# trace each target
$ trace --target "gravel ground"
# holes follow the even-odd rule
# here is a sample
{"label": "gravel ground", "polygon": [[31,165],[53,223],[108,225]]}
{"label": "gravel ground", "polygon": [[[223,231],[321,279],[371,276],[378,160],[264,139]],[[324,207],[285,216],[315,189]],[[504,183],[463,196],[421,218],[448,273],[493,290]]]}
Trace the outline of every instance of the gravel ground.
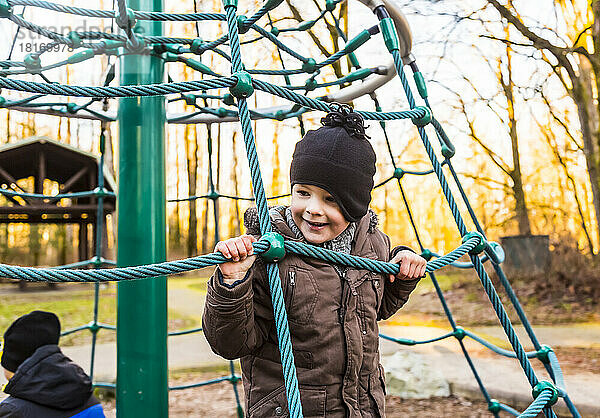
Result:
{"label": "gravel ground", "polygon": [[[193,417],[230,418],[237,418],[233,391],[229,382],[221,382],[207,387],[171,392],[169,400],[169,418]],[[491,417],[484,401],[470,401],[455,397],[426,399],[422,400],[404,400],[398,397],[387,396],[386,412],[387,418],[426,417]],[[170,384],[184,384],[191,381],[197,381],[214,377],[214,375],[198,374],[188,374],[171,380]],[[114,399],[103,400],[106,418],[116,418],[115,403]]]}

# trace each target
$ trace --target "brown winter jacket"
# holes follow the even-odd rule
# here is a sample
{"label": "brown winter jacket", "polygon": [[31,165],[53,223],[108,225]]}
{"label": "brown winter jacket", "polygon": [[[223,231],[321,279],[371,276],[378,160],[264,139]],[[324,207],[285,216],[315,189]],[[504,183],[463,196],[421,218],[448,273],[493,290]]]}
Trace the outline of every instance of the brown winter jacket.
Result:
{"label": "brown winter jacket", "polygon": [[[405,302],[419,280],[389,282],[386,277],[363,270],[349,269],[342,280],[330,262],[289,254],[278,263],[287,312],[304,417],[384,417],[385,395],[383,370],[379,362],[377,321],[392,316]],[[247,417],[288,417],[282,370],[267,276],[264,261],[259,257],[244,280],[230,288],[220,281],[218,270],[209,281],[203,321],[204,332],[214,352],[228,359],[240,358],[246,398]],[[358,223],[351,254],[363,257],[387,261],[391,258],[389,238],[376,228],[376,215],[370,211]],[[288,240],[297,240],[285,221],[283,206],[270,211],[274,228]],[[248,218],[257,219],[247,213],[245,223],[249,234],[259,235],[257,221],[248,222]]]}

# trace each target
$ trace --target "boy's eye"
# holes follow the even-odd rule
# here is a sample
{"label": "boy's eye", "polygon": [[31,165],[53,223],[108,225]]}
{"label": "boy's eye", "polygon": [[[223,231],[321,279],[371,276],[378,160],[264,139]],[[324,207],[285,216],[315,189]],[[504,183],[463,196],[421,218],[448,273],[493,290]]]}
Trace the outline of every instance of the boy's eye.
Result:
{"label": "boy's eye", "polygon": [[335,203],[335,199],[331,196],[327,196],[326,198],[325,196],[325,200],[328,202],[330,202]]}
{"label": "boy's eye", "polygon": [[297,190],[297,194],[299,194],[301,196],[309,196],[309,193],[307,191],[301,190]]}

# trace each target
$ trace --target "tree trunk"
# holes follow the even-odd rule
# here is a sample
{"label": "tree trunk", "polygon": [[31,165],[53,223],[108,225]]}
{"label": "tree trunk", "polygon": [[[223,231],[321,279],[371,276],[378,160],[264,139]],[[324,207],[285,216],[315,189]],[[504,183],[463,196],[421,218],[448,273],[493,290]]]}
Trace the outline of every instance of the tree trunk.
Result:
{"label": "tree trunk", "polygon": [[[196,196],[197,164],[197,145],[196,136],[193,134],[193,140],[191,140],[190,129],[190,125],[185,126],[184,134],[186,151],[188,183],[188,196]],[[197,231],[196,200],[189,200],[188,230],[187,251],[188,258],[197,254]]]}
{"label": "tree trunk", "polygon": [[[240,215],[239,200],[234,199],[231,208],[232,214],[230,218],[230,236],[237,236],[241,235],[241,228]],[[236,142],[237,132],[233,132],[232,139],[233,158],[231,172],[231,179],[233,183],[234,189],[234,195],[239,197],[239,183],[237,173],[238,162],[236,146]]]}
{"label": "tree trunk", "polygon": [[593,203],[596,220],[596,234],[597,242],[600,243],[600,167],[599,152],[595,150],[599,135],[598,128],[598,124],[592,125],[592,115],[595,111],[593,103],[593,98],[591,94],[591,89],[587,90],[590,86],[589,84],[585,85],[583,79],[574,79],[571,95],[577,107],[584,147],[583,150],[585,157],[589,181],[591,186]]}
{"label": "tree trunk", "polygon": [[6,138],[5,143],[9,143],[10,141],[10,133],[11,135],[10,124],[11,120],[10,115],[10,111],[7,110],[6,113],[7,113],[6,122]]}
{"label": "tree trunk", "polygon": [[[208,226],[209,222],[209,199],[203,197],[202,202],[202,207],[201,242],[201,251],[203,254],[208,252],[209,244],[209,230]],[[212,179],[212,174],[211,170],[207,170],[207,192],[210,192],[210,186]],[[205,167],[209,167],[208,161],[205,163],[203,159],[201,162],[201,166]],[[207,160],[211,159],[212,149],[210,154],[207,151]],[[194,133],[197,141],[197,129],[194,129]],[[210,130],[210,125],[207,125],[206,128]],[[200,177],[200,182],[203,183],[202,177]],[[208,137],[207,139],[207,147],[208,145]],[[212,144],[209,145],[212,147]]]}
{"label": "tree trunk", "polygon": [[67,264],[67,250],[66,229],[67,225],[65,224],[57,225],[57,229],[58,227],[57,236],[58,246],[57,250],[58,252],[58,256],[57,265],[63,265]]}
{"label": "tree trunk", "polygon": [[[592,92],[600,88],[600,0],[592,1],[590,7],[593,15],[591,29],[594,47],[592,52],[587,51],[585,46],[576,45],[572,48],[565,48],[554,44],[547,39],[536,34],[512,11],[497,0],[487,0],[500,14],[505,19],[533,44],[531,45],[545,54],[550,54],[556,59],[557,64],[549,63],[555,70],[575,104],[577,108],[583,142],[583,147],[591,189],[596,221],[595,225],[597,242],[600,246],[600,117],[600,103],[594,99]],[[563,70],[571,81],[572,89],[568,86],[564,79]],[[580,35],[585,36],[584,30]]]}
{"label": "tree trunk", "polygon": [[[172,248],[179,249],[181,244],[180,212],[180,203],[175,201],[175,209],[174,209],[172,225],[171,229],[172,233],[171,244]],[[178,199],[180,196],[180,181],[179,183],[180,175],[180,170],[179,166],[180,162],[179,157],[179,153],[177,147],[177,142],[179,141],[174,141],[175,145],[176,171],[176,198]]]}
{"label": "tree trunk", "polygon": [[[506,47],[507,71],[505,80],[501,71],[499,71],[499,77],[507,102],[508,120],[509,134],[511,142],[513,165],[510,176],[513,183],[511,187],[515,201],[515,213],[520,235],[527,235],[531,234],[531,229],[522,178],[522,173],[520,163],[519,143],[518,139],[517,122],[515,114],[514,87],[512,72],[511,48],[508,44]],[[508,27],[506,27],[505,32],[508,40],[509,36]]]}

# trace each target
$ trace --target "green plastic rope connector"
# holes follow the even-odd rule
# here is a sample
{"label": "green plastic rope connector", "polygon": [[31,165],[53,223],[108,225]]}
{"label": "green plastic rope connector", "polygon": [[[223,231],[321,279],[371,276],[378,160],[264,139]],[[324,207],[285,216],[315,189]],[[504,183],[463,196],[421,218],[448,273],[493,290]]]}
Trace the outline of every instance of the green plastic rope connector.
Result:
{"label": "green plastic rope connector", "polygon": [[285,256],[284,239],[282,235],[278,233],[272,232],[268,232],[261,237],[261,240],[267,241],[270,245],[268,250],[262,254],[261,253],[262,258],[269,262],[276,262],[280,260]]}
{"label": "green plastic rope connector", "polygon": [[426,99],[428,96],[427,88],[425,82],[424,78],[421,72],[420,71],[413,73],[413,77],[418,91],[421,97],[421,98]]}
{"label": "green plastic rope connector", "polygon": [[343,76],[343,80],[346,82],[353,82],[359,80],[361,80],[367,77],[372,74],[372,70],[369,68],[364,68],[355,71],[351,73],[344,77]]}
{"label": "green plastic rope connector", "polygon": [[550,346],[546,345],[542,345],[538,351],[537,350],[536,357],[543,363],[547,364],[550,362],[549,357],[549,353],[554,351],[553,350]]}
{"label": "green plastic rope connector", "polygon": [[347,42],[346,47],[345,45],[344,50],[348,52],[352,52],[354,51],[361,46],[371,38],[371,35],[368,30],[363,30],[356,36]]}
{"label": "green plastic rope connector", "polygon": [[237,79],[237,84],[229,88],[231,94],[235,97],[239,99],[248,97],[252,95],[254,91],[252,84],[252,79],[249,73],[245,71],[240,71],[233,74],[231,76]]}
{"label": "green plastic rope connector", "polygon": [[108,192],[105,188],[101,188],[97,187],[93,190],[94,196],[99,197],[104,197],[108,196]]}
{"label": "green plastic rope connector", "polygon": [[411,110],[423,110],[426,114],[420,118],[411,118],[413,124],[419,127],[423,127],[430,123],[432,119],[432,115],[431,111],[428,107],[424,106],[418,106]]}
{"label": "green plastic rope connector", "polygon": [[359,62],[356,56],[352,51],[349,55],[348,53],[348,58],[352,66],[356,68],[360,66]]}
{"label": "green plastic rope connector", "polygon": [[12,7],[9,5],[7,0],[0,0],[0,17],[5,18],[9,18],[12,13]]}
{"label": "green plastic rope connector", "polygon": [[196,104],[196,96],[192,94],[184,94],[182,95],[186,104],[192,106]]}
{"label": "green plastic rope connector", "polygon": [[166,52],[165,54],[164,52],[163,58],[165,61],[166,62],[177,62],[179,59],[179,55],[170,52]]}
{"label": "green plastic rope connector", "polygon": [[235,104],[235,100],[233,95],[229,93],[227,93],[223,96],[223,100],[222,98],[224,104],[229,105],[231,106]]}
{"label": "green plastic rope connector", "polygon": [[554,384],[548,381],[541,381],[536,385],[535,385],[532,391],[532,395],[535,400],[540,395],[542,391],[550,389],[552,392],[552,396],[548,402],[547,406],[553,405],[557,402],[559,395],[558,389],[556,388]]}
{"label": "green plastic rope connector", "polygon": [[77,110],[77,104],[75,103],[67,103],[66,106],[66,111],[71,114],[75,114]]}
{"label": "green plastic rope connector", "polygon": [[111,40],[104,40],[105,49],[115,49],[123,46],[124,44],[125,43],[121,41]]}
{"label": "green plastic rope connector", "polygon": [[263,7],[267,8],[268,10],[272,10],[280,5],[283,1],[284,0],[266,0]]}
{"label": "green plastic rope connector", "polygon": [[88,329],[94,334],[95,334],[99,331],[100,327],[96,322],[90,322],[87,326]]}
{"label": "green plastic rope connector", "polygon": [[335,9],[336,5],[336,2],[333,0],[326,0],[325,5],[325,9],[330,12],[331,12]]}
{"label": "green plastic rope connector", "polygon": [[67,34],[67,38],[73,43],[73,48],[77,48],[81,46],[82,42],[81,38],[80,37],[77,32],[73,31],[71,31]]}
{"label": "green plastic rope connector", "polygon": [[103,261],[102,257],[98,256],[94,256],[92,260],[92,264],[96,267],[99,268],[102,266],[103,262]]}
{"label": "green plastic rope connector", "polygon": [[236,0],[223,0],[223,4],[225,9],[226,9],[229,7],[233,7],[237,8],[238,4],[238,1]]}
{"label": "green plastic rope connector", "polygon": [[104,133],[104,130],[102,130],[99,137],[99,143],[100,153],[103,154],[104,154],[105,151],[106,137]]}
{"label": "green plastic rope connector", "polygon": [[6,99],[4,97],[0,96],[0,107],[3,107],[6,102]]}
{"label": "green plastic rope connector", "polygon": [[217,192],[213,190],[208,193],[206,197],[211,200],[216,201],[220,196],[221,195]]}
{"label": "green plastic rope connector", "polygon": [[402,179],[403,175],[404,177],[405,171],[401,168],[399,167],[394,170],[394,172],[393,177],[398,179]]}
{"label": "green plastic rope connector", "polygon": [[41,68],[41,61],[39,56],[37,55],[31,54],[27,54],[24,58],[24,63],[27,69],[36,69]]}
{"label": "green plastic rope connector", "polygon": [[157,54],[162,54],[166,52],[167,50],[166,45],[164,44],[155,44],[153,47],[153,52]]}
{"label": "green plastic rope connector", "polygon": [[94,50],[90,49],[85,49],[75,54],[74,54],[67,58],[67,60],[66,60],[68,64],[73,64],[81,62],[94,57]]}
{"label": "green plastic rope connector", "polygon": [[458,326],[457,326],[455,331],[453,333],[454,337],[458,339],[458,340],[462,340],[466,336],[466,332],[465,331],[462,327]]}
{"label": "green plastic rope connector", "polygon": [[487,243],[486,239],[484,238],[482,234],[476,231],[471,231],[473,232],[469,232],[462,237],[462,243],[464,243],[470,239],[474,237],[479,237],[480,239],[480,243],[475,246],[470,252],[469,250],[469,254],[474,255],[475,255],[479,254],[485,250]]}
{"label": "green plastic rope connector", "polygon": [[428,249],[424,249],[420,255],[423,258],[427,261],[431,260],[433,257],[433,253]]}
{"label": "green plastic rope connector", "polygon": [[245,34],[249,29],[249,27],[245,27],[244,24],[247,19],[248,18],[244,15],[239,15],[238,17],[237,15],[237,20],[238,30],[240,34]]}
{"label": "green plastic rope connector", "polygon": [[218,116],[222,118],[228,115],[228,110],[222,107],[219,107],[216,112]]}
{"label": "green plastic rope connector", "polygon": [[309,58],[306,62],[304,62],[302,66],[302,70],[307,73],[312,73],[316,70],[317,64],[316,66],[316,62],[313,58]]}
{"label": "green plastic rope connector", "polygon": [[500,412],[501,409],[500,402],[495,399],[490,399],[488,406],[488,411],[495,414],[499,412]]}
{"label": "green plastic rope connector", "polygon": [[309,78],[305,83],[305,87],[307,91],[312,91],[316,89],[318,85],[318,84],[314,78]]}
{"label": "green plastic rope connector", "polygon": [[200,53],[200,49],[204,42],[201,38],[195,38],[190,46],[190,51],[193,53],[198,54]]}
{"label": "green plastic rope connector", "polygon": [[279,121],[282,121],[286,119],[287,112],[285,112],[282,110],[277,110],[275,113],[275,119]]}
{"label": "green plastic rope connector", "polygon": [[185,62],[187,66],[197,71],[207,75],[215,75],[215,73],[206,65],[196,60],[192,59],[186,59]]}
{"label": "green plastic rope connector", "polygon": [[314,26],[315,22],[314,20],[309,20],[311,21],[306,21],[300,24],[299,23],[298,30],[303,31],[305,31],[309,29],[313,26]]}
{"label": "green plastic rope connector", "polygon": [[277,27],[273,27],[270,32],[276,37],[279,35],[280,31]]}
{"label": "green plastic rope connector", "polygon": [[180,51],[179,46],[176,46],[172,44],[165,44],[165,49],[168,53],[169,52],[179,55],[180,53]]}
{"label": "green plastic rope connector", "polygon": [[451,148],[446,145],[442,145],[441,150],[442,155],[447,159],[448,159],[452,158],[455,154],[455,149]]}
{"label": "green plastic rope connector", "polygon": [[389,52],[399,49],[399,42],[395,27],[392,19],[388,17],[381,20],[380,23],[381,32],[386,46]]}

